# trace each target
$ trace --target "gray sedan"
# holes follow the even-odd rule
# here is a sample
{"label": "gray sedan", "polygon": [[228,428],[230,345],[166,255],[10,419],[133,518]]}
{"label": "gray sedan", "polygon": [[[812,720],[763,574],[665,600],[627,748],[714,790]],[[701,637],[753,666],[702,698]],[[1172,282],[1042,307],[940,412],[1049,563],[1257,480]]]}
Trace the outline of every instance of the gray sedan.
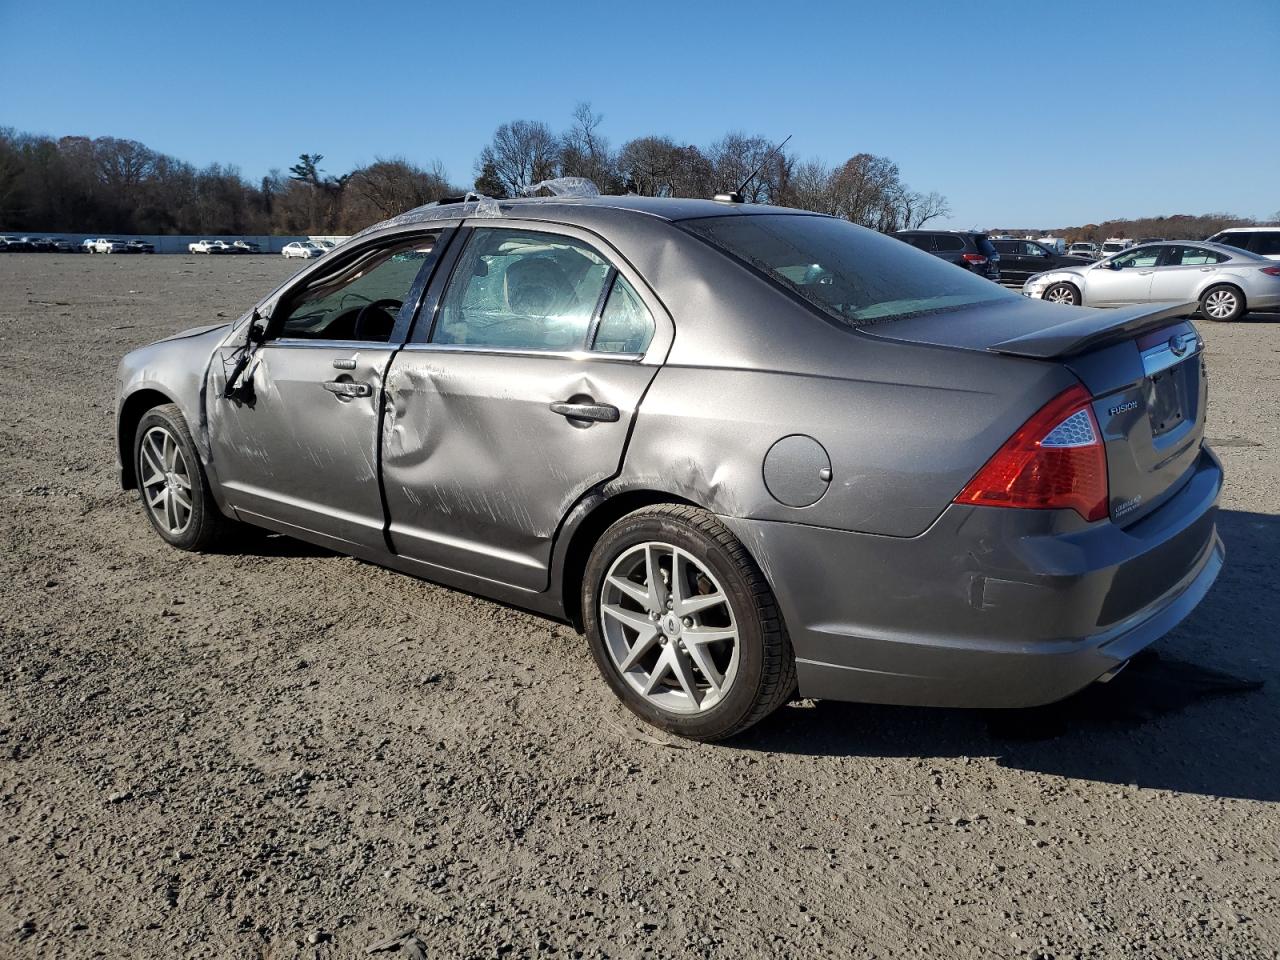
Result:
{"label": "gray sedan", "polygon": [[1206,398],[1200,340],[1183,307],[1067,308],[1031,301],[898,241],[833,218],[732,202],[603,197],[430,205],[368,230],[305,268],[233,323],[198,328],[132,352],[122,360],[116,434],[124,487],[138,489],[144,514],[161,539],[188,551],[233,542],[238,526],[259,526],[577,625],[607,685],[641,718],[681,735],[710,741],[738,733],[795,695],[886,703],[1013,707],[1052,702],[1114,671],[1192,612],[1224,563],[1214,516],[1223,473],[1203,439]]}
{"label": "gray sedan", "polygon": [[1230,321],[1242,317],[1250,308],[1262,311],[1280,309],[1280,266],[1264,257],[1222,244],[1184,241],[1148,243],[1090,265],[1058,268],[1031,276],[1023,286],[1023,294],[1057,303],[1106,307],[1120,305],[1166,301],[1197,303],[1200,314],[1213,321]]}

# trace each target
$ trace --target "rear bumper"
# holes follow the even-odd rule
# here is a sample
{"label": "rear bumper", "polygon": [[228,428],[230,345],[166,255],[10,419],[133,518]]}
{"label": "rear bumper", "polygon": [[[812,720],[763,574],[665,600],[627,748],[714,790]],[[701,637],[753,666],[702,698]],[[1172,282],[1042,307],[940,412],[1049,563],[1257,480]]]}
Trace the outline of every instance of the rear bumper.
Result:
{"label": "rear bumper", "polygon": [[774,587],[794,647],[801,696],[867,702],[958,707],[1021,707],[1053,702],[1081,689],[1171,630],[1200,603],[1221,570],[1225,551],[1216,529],[1216,509],[1223,476],[1216,458],[1206,449],[1178,492],[1153,513],[1124,529],[1109,522],[1086,524],[1072,512],[950,506],[926,533],[912,539],[864,535],[794,524],[726,518],[726,522],[752,551]]}

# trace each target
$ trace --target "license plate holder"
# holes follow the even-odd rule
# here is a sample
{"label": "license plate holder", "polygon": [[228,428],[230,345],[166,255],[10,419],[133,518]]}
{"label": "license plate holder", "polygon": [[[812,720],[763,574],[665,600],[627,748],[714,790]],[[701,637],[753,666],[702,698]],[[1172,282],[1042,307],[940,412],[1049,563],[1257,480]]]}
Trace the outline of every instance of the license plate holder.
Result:
{"label": "license plate holder", "polygon": [[1148,378],[1146,403],[1153,437],[1160,437],[1174,430],[1185,421],[1190,405],[1187,393],[1186,360],[1183,362],[1154,374]]}

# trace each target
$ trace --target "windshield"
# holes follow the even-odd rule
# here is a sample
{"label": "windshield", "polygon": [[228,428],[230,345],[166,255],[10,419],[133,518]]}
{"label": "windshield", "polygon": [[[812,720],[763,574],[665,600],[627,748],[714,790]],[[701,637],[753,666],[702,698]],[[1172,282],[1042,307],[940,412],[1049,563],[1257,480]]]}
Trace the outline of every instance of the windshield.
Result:
{"label": "windshield", "polygon": [[682,227],[720,247],[826,313],[853,327],[948,309],[1018,297],[986,279],[895,239],[835,218],[797,214],[764,214],[683,220]]}

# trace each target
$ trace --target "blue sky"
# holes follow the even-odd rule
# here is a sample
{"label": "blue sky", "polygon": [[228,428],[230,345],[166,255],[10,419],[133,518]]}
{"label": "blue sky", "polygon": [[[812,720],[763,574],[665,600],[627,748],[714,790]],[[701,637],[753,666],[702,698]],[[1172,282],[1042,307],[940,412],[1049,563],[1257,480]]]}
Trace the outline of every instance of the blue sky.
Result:
{"label": "blue sky", "polygon": [[1157,4],[1004,2],[733,4],[663,3],[549,5],[539,19],[536,3],[432,4],[314,0],[304,3],[95,3],[0,0],[0,124],[35,133],[130,137],[199,165],[229,162],[251,178],[289,166],[300,152],[321,152],[331,173],[383,156],[442,162],[455,183],[470,182],[475,156],[500,121],[537,118],[561,129],[578,101],[587,100],[605,116],[604,131],[615,144],[651,132],[703,145],[734,129],[780,138],[790,132],[796,153],[835,164],[860,151],[889,156],[913,188],[947,195],[956,227],[1067,225],[1119,216],[1226,211],[1265,218],[1280,207],[1280,0],[1164,1]]}

